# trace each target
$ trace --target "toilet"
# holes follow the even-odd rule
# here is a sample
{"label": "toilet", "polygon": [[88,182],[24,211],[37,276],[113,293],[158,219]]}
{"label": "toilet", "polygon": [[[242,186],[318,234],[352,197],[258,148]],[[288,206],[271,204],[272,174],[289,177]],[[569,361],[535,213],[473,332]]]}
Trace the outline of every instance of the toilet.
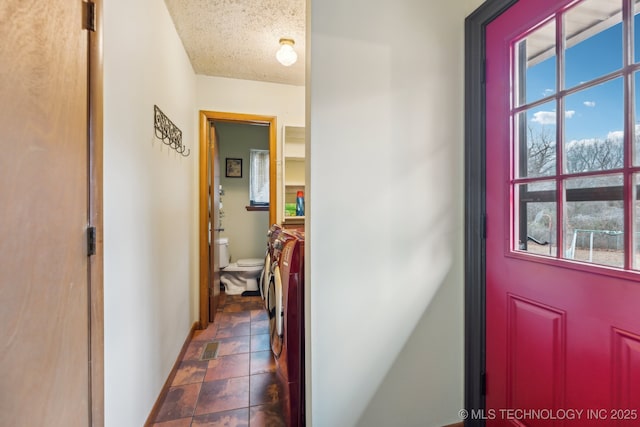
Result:
{"label": "toilet", "polygon": [[231,295],[239,295],[246,291],[258,291],[258,279],[260,278],[264,265],[264,259],[259,259],[255,258],[249,259],[240,259],[233,263],[230,263],[229,244],[228,238],[219,238],[217,242],[220,267],[220,281],[224,284],[226,294]]}

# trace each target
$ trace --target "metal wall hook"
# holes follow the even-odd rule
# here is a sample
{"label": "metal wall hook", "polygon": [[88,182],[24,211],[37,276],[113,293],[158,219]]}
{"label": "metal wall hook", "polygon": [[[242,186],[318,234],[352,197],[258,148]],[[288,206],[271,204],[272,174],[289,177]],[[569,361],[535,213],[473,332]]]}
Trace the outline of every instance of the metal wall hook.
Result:
{"label": "metal wall hook", "polygon": [[187,157],[190,153],[190,149],[187,149],[182,143],[182,131],[161,111],[157,105],[154,105],[154,122],[155,136],[159,139],[166,145],[175,150],[184,157]]}

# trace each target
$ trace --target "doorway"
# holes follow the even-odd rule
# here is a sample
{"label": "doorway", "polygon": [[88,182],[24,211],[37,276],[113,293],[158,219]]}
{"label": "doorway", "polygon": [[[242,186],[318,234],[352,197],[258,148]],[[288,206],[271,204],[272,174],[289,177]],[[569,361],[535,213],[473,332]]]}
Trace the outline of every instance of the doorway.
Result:
{"label": "doorway", "polygon": [[[214,290],[216,251],[215,245],[211,246],[212,250],[209,249],[209,225],[210,219],[209,198],[217,192],[217,187],[211,188],[211,177],[221,172],[214,170],[217,166],[215,161],[211,161],[211,156],[217,143],[215,139],[215,132],[211,130],[216,122],[269,126],[269,224],[276,223],[277,195],[276,188],[277,172],[276,168],[277,150],[277,137],[276,118],[272,116],[206,111],[200,111],[200,140],[199,151],[200,155],[199,172],[199,235],[200,243],[199,248],[200,284],[199,288],[200,300],[200,306],[199,325],[201,329],[206,328],[210,320],[215,313],[210,313],[210,305],[215,306],[210,290]],[[215,241],[215,235],[211,237],[211,242]],[[215,227],[212,227],[215,234]]]}

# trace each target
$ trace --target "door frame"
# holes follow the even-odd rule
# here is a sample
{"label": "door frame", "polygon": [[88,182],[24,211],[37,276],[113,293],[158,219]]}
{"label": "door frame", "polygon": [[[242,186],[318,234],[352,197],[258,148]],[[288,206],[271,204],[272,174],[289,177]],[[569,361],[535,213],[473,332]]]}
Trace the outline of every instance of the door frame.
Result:
{"label": "door frame", "polygon": [[276,223],[277,195],[277,173],[276,169],[277,149],[277,121],[275,116],[270,116],[212,111],[200,110],[199,117],[199,297],[200,301],[199,308],[199,329],[206,329],[209,323],[209,309],[208,284],[210,275],[209,266],[208,211],[208,199],[207,168],[209,153],[208,147],[209,139],[208,129],[210,121],[218,121],[242,124],[256,124],[269,126],[269,166],[270,170],[269,175],[270,182],[269,187],[270,194],[269,213],[269,220],[270,224]]}
{"label": "door frame", "polygon": [[89,225],[96,228],[96,243],[95,254],[88,257],[89,300],[89,338],[90,342],[89,355],[89,373],[90,383],[89,387],[90,425],[94,427],[104,427],[104,273],[103,222],[103,103],[103,0],[93,0],[95,11],[95,31],[89,31],[88,103],[88,219]]}
{"label": "door frame", "polygon": [[[465,19],[465,262],[465,399],[465,408],[471,412],[485,410],[485,398],[486,378],[485,374],[486,326],[485,320],[486,308],[486,254],[485,250],[486,222],[486,145],[485,122],[486,101],[485,82],[486,42],[486,26],[518,0],[487,0]],[[484,420],[477,416],[471,416],[465,422],[465,426],[484,426]]]}

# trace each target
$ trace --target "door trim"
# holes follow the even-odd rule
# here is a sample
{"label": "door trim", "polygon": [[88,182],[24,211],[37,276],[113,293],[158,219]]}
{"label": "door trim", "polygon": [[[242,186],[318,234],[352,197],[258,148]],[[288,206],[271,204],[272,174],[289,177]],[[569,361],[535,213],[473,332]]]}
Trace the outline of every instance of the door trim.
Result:
{"label": "door trim", "polygon": [[[465,221],[465,408],[471,412],[485,409],[485,350],[486,346],[485,301],[486,290],[485,271],[486,266],[485,247],[486,179],[485,94],[486,26],[518,0],[488,0],[465,19]],[[465,421],[465,426],[484,426],[484,420],[470,418]]]}
{"label": "door trim", "polygon": [[94,31],[89,31],[89,77],[88,124],[89,164],[88,177],[89,193],[88,220],[90,225],[96,227],[96,252],[88,259],[89,271],[89,320],[90,358],[89,362],[90,394],[90,426],[95,427],[104,427],[104,272],[103,229],[103,45],[103,21],[102,17],[103,5],[102,0],[93,0],[95,7],[96,26]]}
{"label": "door trim", "polygon": [[276,169],[277,149],[277,134],[276,117],[259,115],[209,111],[201,110],[199,116],[199,254],[199,329],[205,329],[209,322],[209,300],[208,296],[209,268],[208,253],[209,249],[208,228],[208,199],[207,170],[208,152],[207,145],[209,141],[208,125],[210,121],[218,121],[239,123],[268,125],[269,129],[270,171],[269,175],[270,185],[269,221],[271,225],[276,222],[277,197],[276,186],[277,173]]}

